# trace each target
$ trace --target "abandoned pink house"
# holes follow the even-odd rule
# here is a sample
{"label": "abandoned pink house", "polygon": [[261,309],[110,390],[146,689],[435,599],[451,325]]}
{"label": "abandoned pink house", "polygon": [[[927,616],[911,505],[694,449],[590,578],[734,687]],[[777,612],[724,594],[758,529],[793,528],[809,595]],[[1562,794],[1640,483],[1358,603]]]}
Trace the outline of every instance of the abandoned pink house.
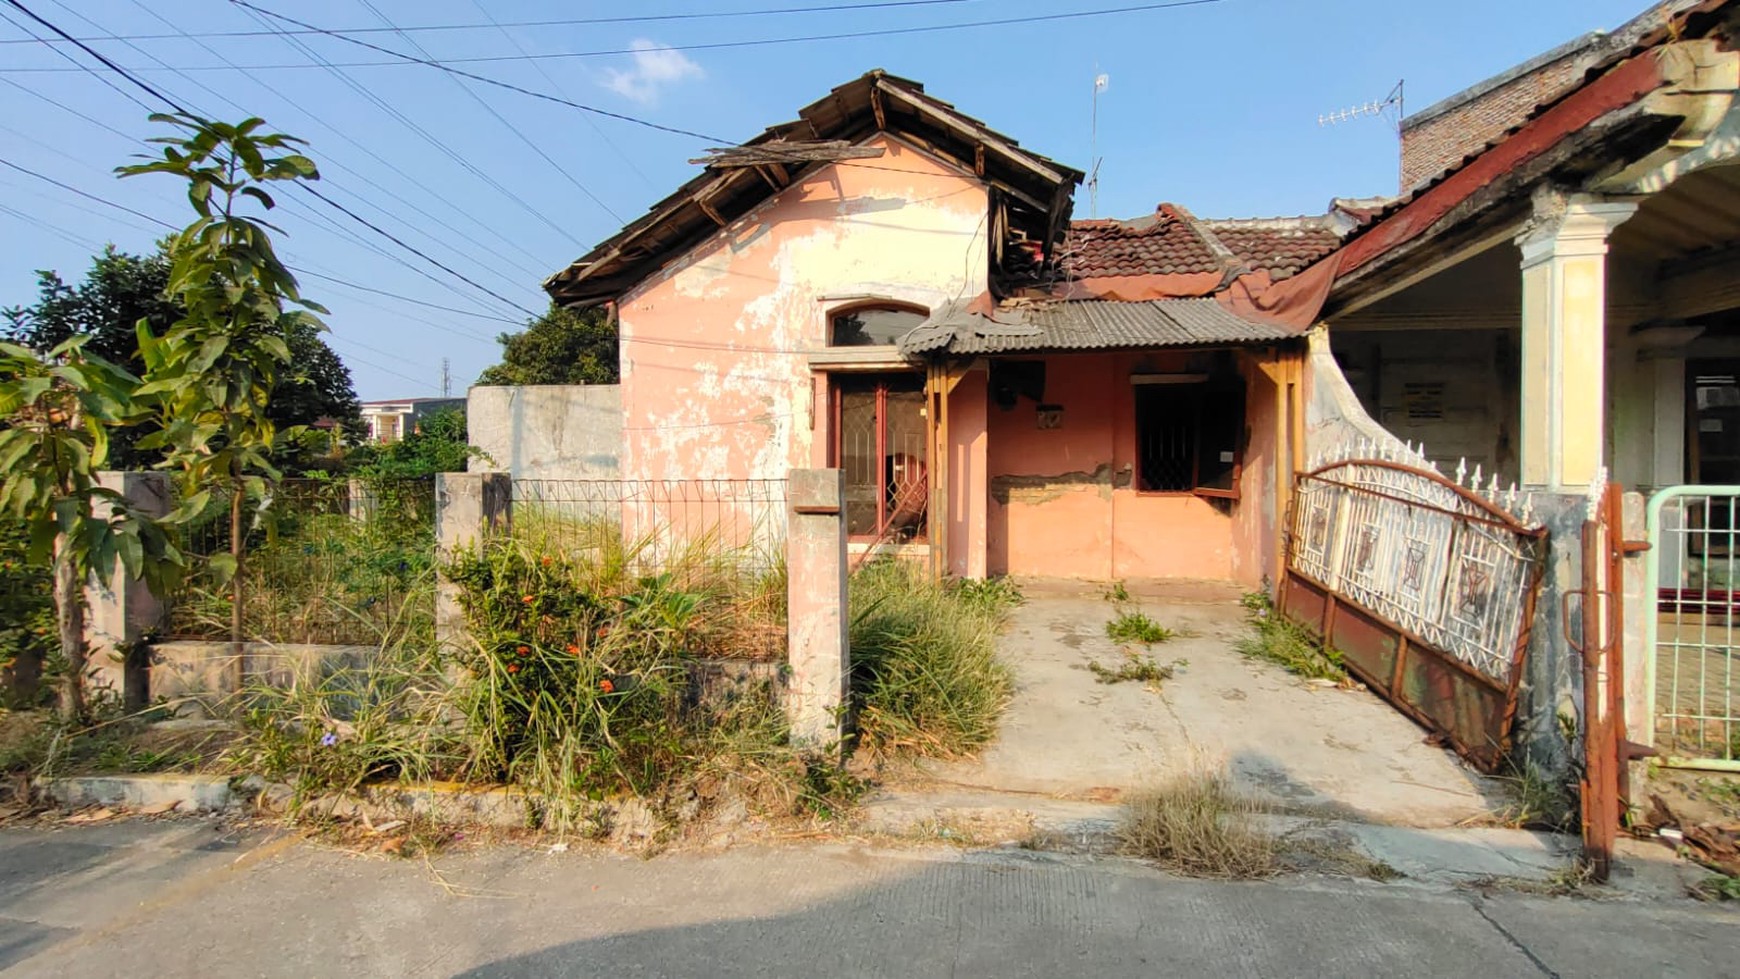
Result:
{"label": "abandoned pink house", "polygon": [[876,70],[841,87],[746,144],[704,159],[705,171],[545,284],[559,304],[612,306],[621,332],[622,478],[644,480],[783,478],[790,468],[832,467],[844,470],[852,549],[926,557],[938,571],[975,578],[1006,573],[1090,578],[1189,577],[1257,582],[1276,575],[1284,501],[1300,454],[1304,334],[1329,282],[1295,274],[1339,245],[1338,216],[1248,221],[1204,221],[1171,204],[1135,221],[1070,221],[1079,171],[1033,153],[908,81]]}

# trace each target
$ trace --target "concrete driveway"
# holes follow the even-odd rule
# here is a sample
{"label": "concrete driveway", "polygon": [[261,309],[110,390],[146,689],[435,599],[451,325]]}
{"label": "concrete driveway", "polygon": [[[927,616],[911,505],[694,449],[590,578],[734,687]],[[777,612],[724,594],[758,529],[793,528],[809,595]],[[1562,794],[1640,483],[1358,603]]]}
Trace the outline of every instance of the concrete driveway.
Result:
{"label": "concrete driveway", "polygon": [[1441,827],[1479,818],[1504,802],[1497,783],[1476,773],[1451,752],[1427,743],[1427,732],[1369,691],[1311,684],[1267,663],[1245,659],[1234,646],[1250,630],[1235,587],[1216,583],[1163,583],[1131,588],[1134,606],[1182,636],[1146,650],[1160,665],[1182,661],[1178,674],[1156,691],[1137,681],[1103,685],[1087,667],[1091,660],[1115,668],[1125,655],[1104,633],[1116,611],[1099,584],[1078,582],[1023,581],[1026,598],[1001,640],[1000,652],[1017,674],[1018,690],[996,743],[977,760],[923,766],[925,775],[947,785],[1105,802],[1199,761],[1228,763],[1242,787],[1286,811],[1408,826]]}

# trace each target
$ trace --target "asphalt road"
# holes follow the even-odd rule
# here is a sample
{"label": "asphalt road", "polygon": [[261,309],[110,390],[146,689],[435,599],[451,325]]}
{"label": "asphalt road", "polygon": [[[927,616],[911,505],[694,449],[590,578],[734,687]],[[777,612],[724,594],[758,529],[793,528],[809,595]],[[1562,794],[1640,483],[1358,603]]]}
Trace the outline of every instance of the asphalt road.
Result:
{"label": "asphalt road", "polygon": [[1722,906],[1528,897],[1323,878],[1238,883],[1177,879],[1128,862],[1025,854],[877,849],[836,844],[746,848],[652,859],[499,845],[443,854],[433,861],[358,855],[263,833],[237,834],[202,819],[0,829],[0,971],[9,976],[209,975],[232,976],[1286,976],[1740,976],[1740,913]]}

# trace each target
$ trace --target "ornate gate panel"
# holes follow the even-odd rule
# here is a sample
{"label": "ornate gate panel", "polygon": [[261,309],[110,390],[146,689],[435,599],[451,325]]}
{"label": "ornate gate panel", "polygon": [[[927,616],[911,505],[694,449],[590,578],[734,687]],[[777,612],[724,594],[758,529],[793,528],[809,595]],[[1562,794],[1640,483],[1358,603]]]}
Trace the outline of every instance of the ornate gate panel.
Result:
{"label": "ornate gate panel", "polygon": [[1290,520],[1286,576],[1279,595],[1282,614],[1316,632],[1366,684],[1421,723],[1443,734],[1460,753],[1488,772],[1497,767],[1507,749],[1529,629],[1540,587],[1546,531],[1529,528],[1505,507],[1517,505],[1517,492],[1487,491],[1491,500],[1433,471],[1394,461],[1374,459],[1334,463],[1299,476]]}

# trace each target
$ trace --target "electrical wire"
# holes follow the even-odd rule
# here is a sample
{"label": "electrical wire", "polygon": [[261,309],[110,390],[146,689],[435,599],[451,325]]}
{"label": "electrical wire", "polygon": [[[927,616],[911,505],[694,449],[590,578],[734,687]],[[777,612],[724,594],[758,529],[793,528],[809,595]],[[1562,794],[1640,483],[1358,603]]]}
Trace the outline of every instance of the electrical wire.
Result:
{"label": "electrical wire", "polygon": [[[467,23],[405,26],[398,28],[365,27],[332,29],[341,34],[372,34],[388,32],[438,32],[493,29],[501,27],[551,27],[666,22],[832,12],[851,12],[893,8],[923,7],[976,2],[976,0],[885,0],[880,2],[776,8],[738,11],[709,11],[672,14],[579,18],[498,23],[485,12],[489,24],[471,24]],[[215,31],[192,34],[110,34],[78,38],[83,41],[158,40],[183,38],[234,38],[268,36],[265,31]],[[30,43],[21,39],[9,39],[0,43]],[[296,33],[319,33],[315,31],[300,31]]]}
{"label": "electrical wire", "polygon": [[[585,247],[569,231],[553,222],[547,214],[501,183],[367,87],[361,84],[312,48],[297,38],[286,36],[285,40],[322,68],[461,167],[508,199],[514,202],[524,211],[578,248]],[[239,4],[251,11],[259,9],[249,4]],[[251,14],[257,20],[261,20],[257,14]]]}
{"label": "electrical wire", "polygon": [[[272,18],[393,56],[405,62],[427,65],[452,74],[599,115],[661,131],[716,142],[726,142],[722,138],[653,122],[623,113],[612,111],[526,88],[490,77],[451,67],[443,62],[417,57],[367,42],[337,34],[285,15],[273,12],[244,0],[229,0],[233,4]],[[348,65],[332,64],[337,69]],[[1213,2],[1213,0],[1196,0],[1196,2]],[[529,55],[523,58],[536,58]]]}
{"label": "electrical wire", "polygon": [[[911,35],[1057,22],[1219,4],[1227,0],[1168,0],[1159,2],[1083,10],[940,24],[767,38],[757,38],[660,46],[658,50],[675,51],[720,50]],[[401,61],[368,61],[334,62],[336,68],[387,67],[403,62],[415,62],[458,74],[463,70],[452,65],[591,58],[640,54],[645,48],[619,48],[535,54],[467,56],[433,61],[416,57],[270,11],[245,0],[229,0],[233,4],[246,7],[314,33],[324,35],[395,57]],[[576,103],[566,103],[578,108],[677,134],[713,139],[699,134]],[[467,75],[475,79],[554,101],[566,101],[482,76]],[[246,65],[246,70],[283,70],[309,67],[298,63]],[[0,69],[21,72],[53,72],[69,70],[54,68]],[[224,69],[217,66],[190,66],[186,70],[208,71]]]}
{"label": "electrical wire", "polygon": [[[472,88],[456,76],[448,75],[448,79],[478,104],[536,154],[571,183],[584,195],[619,224],[626,224],[625,220],[567,168],[556,160]],[[363,5],[391,28],[393,22],[369,0],[359,0]],[[409,35],[399,31],[401,36],[419,52],[427,57],[431,54]]]}
{"label": "electrical wire", "polygon": [[[486,221],[463,208],[449,195],[438,192],[396,164],[340,129],[329,119],[313,114],[297,103],[283,98],[279,90],[250,75],[242,72],[255,85],[283,102],[299,114],[380,164],[408,184],[426,193],[431,198],[532,262],[542,262],[541,258],[501,231],[494,222]],[[323,162],[354,176],[378,192],[409,207],[421,210],[424,216],[457,239],[464,240],[469,236],[450,223],[359,170],[333,158],[330,153],[322,151]],[[443,240],[417,226],[402,215],[395,214],[378,203],[371,202],[376,209],[434,241]],[[191,34],[186,34],[195,44],[228,66],[241,71],[226,55]],[[133,4],[167,27],[180,30],[179,26],[151,8],[145,0],[132,0]],[[544,273],[496,253],[512,267],[530,278],[540,278]],[[1,79],[15,85],[10,79]]]}
{"label": "electrical wire", "polygon": [[[300,184],[303,190],[407,251],[477,289],[535,318],[537,313],[470,278],[413,246],[307,184]],[[134,75],[102,54],[75,40],[63,30],[35,13],[18,0],[5,1],[57,34],[71,41],[127,81],[183,114],[190,114],[180,103]],[[75,193],[100,201],[103,199],[13,164],[7,165],[58,184]],[[122,210],[133,210],[116,204]]]}

